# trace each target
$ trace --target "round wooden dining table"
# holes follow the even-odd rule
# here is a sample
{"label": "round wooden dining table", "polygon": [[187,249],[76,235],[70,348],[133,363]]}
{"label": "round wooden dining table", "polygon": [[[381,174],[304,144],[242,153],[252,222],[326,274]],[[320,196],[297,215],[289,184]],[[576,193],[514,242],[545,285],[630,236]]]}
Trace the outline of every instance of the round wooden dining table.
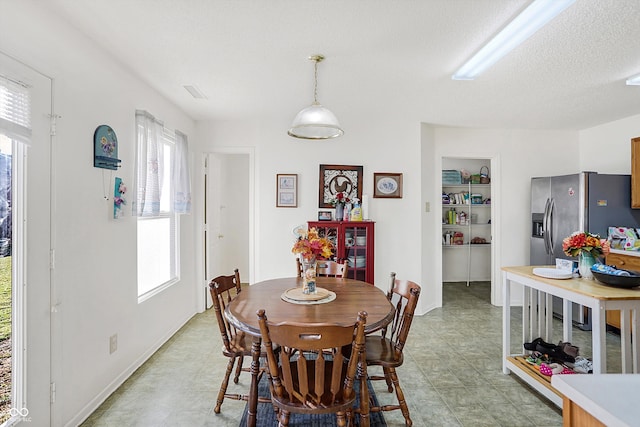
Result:
{"label": "round wooden dining table", "polygon": [[[255,427],[258,398],[258,376],[260,365],[259,361],[261,341],[257,310],[264,309],[269,321],[275,323],[285,322],[308,323],[332,323],[343,325],[355,324],[358,312],[367,311],[365,333],[374,332],[386,326],[392,321],[395,311],[393,306],[388,300],[384,292],[372,285],[361,281],[345,278],[317,277],[316,286],[335,293],[335,299],[329,302],[312,304],[306,303],[299,304],[285,301],[281,297],[288,289],[302,287],[302,278],[296,276],[290,278],[278,278],[256,283],[242,290],[227,306],[224,313],[229,322],[237,329],[254,337],[252,347],[251,380],[248,407],[248,426]],[[361,394],[369,395],[364,379],[361,383]],[[360,415],[368,420],[368,410],[365,414]],[[362,367],[365,375],[367,367]]]}

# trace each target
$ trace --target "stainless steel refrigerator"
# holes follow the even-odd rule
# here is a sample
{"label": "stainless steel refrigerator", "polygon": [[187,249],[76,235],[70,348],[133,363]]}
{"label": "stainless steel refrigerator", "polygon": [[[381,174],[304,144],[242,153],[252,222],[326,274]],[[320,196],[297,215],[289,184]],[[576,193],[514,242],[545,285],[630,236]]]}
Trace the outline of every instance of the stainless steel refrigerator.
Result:
{"label": "stainless steel refrigerator", "polygon": [[[640,228],[640,210],[631,209],[630,199],[631,189],[630,175],[620,175],[600,174],[593,172],[584,172],[576,174],[550,177],[537,177],[531,179],[531,220],[530,265],[555,265],[555,258],[574,259],[563,254],[562,240],[575,231],[587,231],[598,234],[606,239],[609,226],[619,226]],[[573,320],[581,329],[591,330],[590,309],[573,303]],[[555,316],[562,317],[562,300],[554,297],[553,311]]]}

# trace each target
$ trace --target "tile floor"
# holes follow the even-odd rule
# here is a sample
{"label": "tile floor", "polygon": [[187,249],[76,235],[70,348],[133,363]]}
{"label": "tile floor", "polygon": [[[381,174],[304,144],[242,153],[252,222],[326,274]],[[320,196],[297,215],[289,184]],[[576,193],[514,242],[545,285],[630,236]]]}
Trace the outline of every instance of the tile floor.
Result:
{"label": "tile floor", "polygon": [[[561,411],[514,376],[501,374],[501,308],[490,305],[490,284],[482,282],[467,286],[463,283],[446,283],[443,292],[443,307],[415,318],[405,352],[405,364],[398,371],[415,426],[480,426],[537,427],[562,425]],[[225,400],[221,414],[213,414],[215,400],[227,361],[221,354],[219,337],[214,313],[210,311],[195,316],[141,367],[84,422],[81,426],[154,426],[190,427],[205,426],[238,426],[246,402]],[[609,372],[619,372],[619,336],[609,333],[607,337]],[[573,344],[580,346],[580,355],[590,356],[590,333],[574,328]],[[515,308],[512,313],[513,330],[512,334],[513,352],[519,351],[521,311]],[[394,401],[381,380],[373,383],[381,403]],[[384,413],[388,426],[405,426],[400,411]],[[248,386],[249,374],[243,374],[238,385],[230,384],[228,392],[244,393]],[[556,336],[561,338],[561,324],[557,322]]]}

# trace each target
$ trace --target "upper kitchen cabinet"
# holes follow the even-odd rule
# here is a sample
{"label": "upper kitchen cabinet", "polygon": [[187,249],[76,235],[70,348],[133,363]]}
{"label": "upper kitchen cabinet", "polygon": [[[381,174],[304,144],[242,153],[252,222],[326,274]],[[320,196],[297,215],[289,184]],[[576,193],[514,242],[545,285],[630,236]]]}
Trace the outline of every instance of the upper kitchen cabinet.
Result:
{"label": "upper kitchen cabinet", "polygon": [[631,204],[632,208],[636,209],[640,209],[640,136],[635,138],[631,139],[631,171],[632,175],[631,194]]}

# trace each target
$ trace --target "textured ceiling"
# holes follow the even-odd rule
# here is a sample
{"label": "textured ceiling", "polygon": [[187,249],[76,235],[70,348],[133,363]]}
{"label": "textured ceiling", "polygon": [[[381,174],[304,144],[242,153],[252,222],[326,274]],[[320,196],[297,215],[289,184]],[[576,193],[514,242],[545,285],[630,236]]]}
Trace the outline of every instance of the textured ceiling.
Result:
{"label": "textured ceiling", "polygon": [[[328,58],[319,65],[319,101],[339,116],[353,109],[374,115],[389,108],[417,121],[450,126],[539,129],[582,129],[640,113],[640,87],[625,86],[625,78],[640,72],[640,0],[579,0],[474,81],[453,81],[450,74],[531,2],[524,0],[252,0],[51,0],[42,3],[89,37],[196,120],[286,117],[288,121],[313,99],[313,65],[306,57],[319,52]],[[193,99],[182,86],[195,85],[208,97],[204,100]]]}

